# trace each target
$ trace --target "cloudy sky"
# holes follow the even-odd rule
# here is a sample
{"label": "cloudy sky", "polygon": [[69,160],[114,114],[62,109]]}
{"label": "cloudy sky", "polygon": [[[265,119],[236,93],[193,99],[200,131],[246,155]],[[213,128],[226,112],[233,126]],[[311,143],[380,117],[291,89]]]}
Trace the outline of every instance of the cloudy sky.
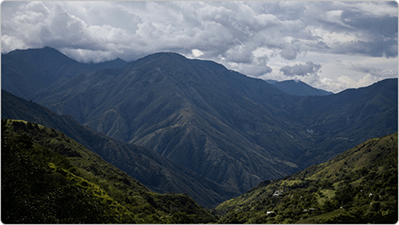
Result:
{"label": "cloudy sky", "polygon": [[1,3],[1,52],[6,53],[16,49],[39,48],[46,46],[55,48],[72,58],[81,62],[100,62],[118,57],[127,61],[134,60],[155,52],[170,51],[179,53],[187,57],[212,60],[222,64],[228,68],[253,77],[278,80],[296,79],[301,80],[315,87],[335,92],[369,85],[385,78],[398,77],[398,7],[396,2],[379,1],[357,2],[324,1],[320,2],[292,1],[280,2],[264,1],[208,1],[204,2],[194,1],[142,1],[113,2],[103,1],[80,1],[8,2]]}

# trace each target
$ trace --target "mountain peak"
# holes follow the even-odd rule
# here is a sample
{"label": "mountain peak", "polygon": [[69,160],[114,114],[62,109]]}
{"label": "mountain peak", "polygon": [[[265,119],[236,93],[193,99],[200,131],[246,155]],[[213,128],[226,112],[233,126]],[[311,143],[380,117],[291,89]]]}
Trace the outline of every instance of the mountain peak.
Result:
{"label": "mountain peak", "polygon": [[154,53],[147,56],[149,57],[154,56],[160,57],[161,56],[167,56],[172,57],[170,56],[176,57],[180,57],[187,58],[182,55],[178,53],[174,52],[156,52],[158,53]]}
{"label": "mountain peak", "polygon": [[42,50],[51,51],[55,51],[60,52],[56,49],[48,46],[44,46],[46,47],[41,48]]}
{"label": "mountain peak", "polygon": [[56,49],[48,46],[46,46],[42,48],[37,48],[21,49],[17,49],[6,54],[3,55],[10,55],[27,54],[29,55],[33,58],[42,56],[46,56],[50,55],[51,58],[52,56],[53,58],[54,54],[58,54],[58,57],[63,56],[61,57],[69,58],[63,54]]}
{"label": "mountain peak", "polygon": [[145,61],[149,60],[151,61],[156,60],[159,62],[157,63],[166,64],[164,63],[168,64],[172,63],[173,64],[177,63],[181,63],[184,61],[190,60],[189,59],[182,55],[177,53],[171,52],[157,52],[159,53],[155,53],[142,58],[136,61],[142,60],[146,60]]}
{"label": "mountain peak", "polygon": [[90,64],[82,63],[70,58],[54,48],[48,46],[41,48],[35,48],[20,50],[15,50],[3,55],[1,60],[2,66],[2,88],[18,96],[27,98],[38,91],[38,90],[48,88],[56,84],[61,84],[66,80],[71,78],[79,74],[104,68],[119,68],[124,66],[128,63],[120,59],[99,63]]}

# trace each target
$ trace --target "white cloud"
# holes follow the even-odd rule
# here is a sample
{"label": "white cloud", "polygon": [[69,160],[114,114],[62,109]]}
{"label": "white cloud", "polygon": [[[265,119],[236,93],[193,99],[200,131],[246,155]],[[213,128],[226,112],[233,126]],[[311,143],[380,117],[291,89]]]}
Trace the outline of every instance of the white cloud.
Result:
{"label": "white cloud", "polygon": [[193,49],[192,51],[192,55],[196,58],[199,57],[204,54],[203,52],[197,49]]}
{"label": "white cloud", "polygon": [[325,11],[325,15],[324,19],[325,21],[337,24],[343,27],[352,28],[352,27],[344,23],[341,18],[344,11],[342,10],[331,10],[326,12]]}
{"label": "white cloud", "polygon": [[[389,2],[369,1],[363,1],[365,2],[360,2],[355,6],[359,9],[358,10],[369,14],[372,16],[380,17],[385,16],[395,17],[398,16],[397,3],[396,1]],[[391,4],[392,7],[390,7],[386,4]]]}
{"label": "white cloud", "polygon": [[332,46],[333,44],[340,43],[344,43],[362,40],[353,33],[350,33],[346,31],[339,32],[326,30],[321,27],[308,26],[307,28],[312,34],[312,35],[320,37],[327,45]]}
{"label": "white cloud", "polygon": [[317,74],[317,73],[321,67],[321,65],[317,64],[312,63],[314,62],[309,61],[305,63],[307,64],[297,64],[293,66],[285,66],[280,69],[281,73],[282,71],[284,75],[289,76],[307,76],[313,74]]}

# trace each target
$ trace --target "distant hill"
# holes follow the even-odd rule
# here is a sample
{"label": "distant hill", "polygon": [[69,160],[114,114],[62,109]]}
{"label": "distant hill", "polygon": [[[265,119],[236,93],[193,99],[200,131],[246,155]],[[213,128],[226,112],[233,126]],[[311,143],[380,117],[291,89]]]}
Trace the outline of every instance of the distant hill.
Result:
{"label": "distant hill", "polygon": [[3,223],[26,223],[30,224],[49,223],[92,223],[125,223],[129,224],[138,223],[205,223],[214,222],[215,218],[201,207],[185,194],[159,194],[152,192],[122,171],[114,167],[95,154],[62,133],[38,124],[19,120],[2,120],[1,151],[2,155],[1,172],[1,218]]}
{"label": "distant hill", "polygon": [[222,217],[217,223],[282,223],[286,224],[291,223],[311,224],[342,223],[348,224],[353,223],[359,224],[370,223],[397,223],[398,216],[398,132],[384,137],[371,139],[339,155],[326,163],[315,165],[293,175],[277,180],[263,182],[241,196],[227,201],[215,208],[213,212]]}
{"label": "distant hill", "polygon": [[101,69],[106,68],[117,68],[122,67],[128,63],[119,58],[111,61],[99,63],[80,63],[64,55],[54,48],[45,47],[40,49],[15,50],[1,56],[2,85],[2,89],[6,90],[20,97],[28,98],[39,90],[49,88],[57,84],[61,84],[67,80],[79,74]]}
{"label": "distant hill", "polygon": [[38,123],[45,126],[53,128],[62,132],[67,136],[75,140],[87,148],[118,168],[126,172],[128,175],[133,177],[152,190],[161,193],[171,192],[178,193],[186,193],[201,205],[208,208],[215,206],[223,201],[239,194],[211,181],[204,178],[193,172],[175,164],[152,150],[147,148],[120,142],[94,131],[88,127],[83,126],[76,121],[70,116],[62,116],[58,115],[44,107],[32,102],[22,99],[2,90],[1,115],[3,119],[18,119]]}
{"label": "distant hill", "polygon": [[[343,150],[372,138],[390,134],[398,131],[398,79],[387,79],[366,87],[355,89],[348,89],[334,95],[310,97],[304,98],[293,118],[297,120],[305,119],[304,123],[309,123],[310,127],[307,131],[314,139],[320,139],[319,146],[329,146],[330,150],[325,151],[322,153],[317,151],[317,148],[300,157],[299,160],[306,162],[305,167],[315,164],[321,163],[333,158],[337,152],[341,153]],[[331,139],[336,136],[336,140]],[[331,149],[336,149],[336,153]],[[353,143],[352,146],[347,143]],[[353,140],[360,140],[358,142]]]}
{"label": "distant hill", "polygon": [[271,80],[267,80],[267,82],[272,84],[279,89],[291,95],[300,96],[323,96],[332,94],[334,93],[330,92],[320,89],[314,88],[307,84],[301,81],[297,80],[288,80],[279,82],[277,81]]}

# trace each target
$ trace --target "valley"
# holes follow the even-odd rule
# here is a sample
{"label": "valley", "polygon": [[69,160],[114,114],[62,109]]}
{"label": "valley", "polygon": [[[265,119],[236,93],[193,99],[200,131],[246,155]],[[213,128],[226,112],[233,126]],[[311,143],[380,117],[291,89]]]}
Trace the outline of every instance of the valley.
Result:
{"label": "valley", "polygon": [[62,133],[35,123],[19,120],[2,119],[2,206],[2,221],[12,223],[181,223],[253,223],[395,223],[398,218],[397,200],[398,196],[398,144],[397,133],[379,138],[371,139],[339,155],[328,162],[312,166],[295,174],[280,179],[263,182],[242,195],[227,201],[210,210],[204,210],[185,194],[166,193],[162,195],[152,192],[140,183],[67,136]]}

